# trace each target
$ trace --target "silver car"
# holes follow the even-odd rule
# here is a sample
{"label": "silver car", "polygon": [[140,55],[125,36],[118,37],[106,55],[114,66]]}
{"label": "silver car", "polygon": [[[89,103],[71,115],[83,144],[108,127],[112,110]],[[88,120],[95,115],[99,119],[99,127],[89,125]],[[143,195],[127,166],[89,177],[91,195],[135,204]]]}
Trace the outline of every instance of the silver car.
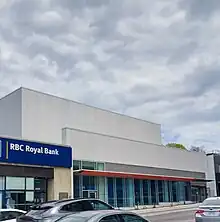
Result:
{"label": "silver car", "polygon": [[215,222],[220,221],[220,197],[210,197],[212,198],[208,198],[204,201],[196,212],[195,215],[195,221],[198,222]]}
{"label": "silver car", "polygon": [[[129,212],[125,211],[115,210],[103,210],[99,211],[88,211],[80,212],[68,215],[65,216],[58,220],[60,222],[149,222],[149,221],[142,217],[134,213]],[[55,222],[56,220],[56,219],[52,221],[50,222]]]}

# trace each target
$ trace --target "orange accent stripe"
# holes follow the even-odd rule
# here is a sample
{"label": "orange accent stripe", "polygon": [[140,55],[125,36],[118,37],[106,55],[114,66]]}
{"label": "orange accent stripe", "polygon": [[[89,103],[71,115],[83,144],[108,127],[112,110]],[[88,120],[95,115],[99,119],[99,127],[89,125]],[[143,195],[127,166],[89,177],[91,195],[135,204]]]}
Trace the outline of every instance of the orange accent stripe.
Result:
{"label": "orange accent stripe", "polygon": [[96,176],[109,177],[126,178],[141,179],[154,180],[158,180],[175,181],[180,181],[187,182],[196,180],[196,178],[181,177],[177,177],[158,175],[138,174],[130,173],[128,173],[103,171],[85,170],[80,170],[82,171],[74,172],[81,175],[90,176]]}

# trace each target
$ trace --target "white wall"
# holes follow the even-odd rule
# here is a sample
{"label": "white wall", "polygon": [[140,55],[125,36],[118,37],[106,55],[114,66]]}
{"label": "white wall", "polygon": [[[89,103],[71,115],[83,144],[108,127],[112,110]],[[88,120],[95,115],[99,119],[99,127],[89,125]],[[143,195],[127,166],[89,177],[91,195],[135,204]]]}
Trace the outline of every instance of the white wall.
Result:
{"label": "white wall", "polygon": [[20,138],[21,136],[21,89],[19,89],[1,99],[0,100],[0,135],[3,136],[13,137]]}
{"label": "white wall", "polygon": [[206,179],[211,180],[212,180],[212,182],[208,182],[207,185],[208,189],[210,190],[210,194],[208,195],[213,196],[217,196],[217,191],[216,184],[215,173],[214,156],[212,155],[208,155],[207,158],[207,164]]}
{"label": "white wall", "polygon": [[79,129],[116,136],[124,138],[128,138],[152,143],[161,144],[160,125],[147,122],[121,115],[98,109],[67,100],[25,89],[23,89],[22,100],[23,104],[22,109],[22,134],[24,138],[58,143],[62,143],[61,132],[61,128],[67,127]]}
{"label": "white wall", "polygon": [[162,146],[131,141],[127,140],[104,136],[96,134],[68,129],[65,129],[65,139],[67,144],[73,147],[73,159],[92,160],[110,162],[125,164],[137,165],[155,167],[171,169],[191,171],[202,172],[206,171],[206,154],[185,151],[173,148],[167,148]]}

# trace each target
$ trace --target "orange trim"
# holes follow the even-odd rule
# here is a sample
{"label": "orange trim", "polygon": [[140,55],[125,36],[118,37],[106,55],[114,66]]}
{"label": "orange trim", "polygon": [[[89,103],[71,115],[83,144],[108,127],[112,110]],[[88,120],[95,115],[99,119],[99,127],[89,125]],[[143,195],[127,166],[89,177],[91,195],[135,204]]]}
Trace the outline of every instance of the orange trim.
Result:
{"label": "orange trim", "polygon": [[197,180],[195,178],[181,177],[176,177],[159,175],[141,174],[128,173],[122,172],[114,172],[104,171],[86,170],[79,170],[81,171],[76,171],[73,173],[77,173],[81,175],[90,176],[94,176],[109,177],[126,178],[141,179],[154,180],[158,180],[175,181],[181,181],[185,182]]}

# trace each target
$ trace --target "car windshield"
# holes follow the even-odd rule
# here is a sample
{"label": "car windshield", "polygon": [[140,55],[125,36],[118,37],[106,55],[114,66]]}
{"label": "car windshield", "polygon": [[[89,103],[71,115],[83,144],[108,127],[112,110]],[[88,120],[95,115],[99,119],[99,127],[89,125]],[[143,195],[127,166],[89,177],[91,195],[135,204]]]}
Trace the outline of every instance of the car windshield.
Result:
{"label": "car windshield", "polygon": [[204,201],[202,205],[205,206],[220,206],[220,199],[208,199]]}

